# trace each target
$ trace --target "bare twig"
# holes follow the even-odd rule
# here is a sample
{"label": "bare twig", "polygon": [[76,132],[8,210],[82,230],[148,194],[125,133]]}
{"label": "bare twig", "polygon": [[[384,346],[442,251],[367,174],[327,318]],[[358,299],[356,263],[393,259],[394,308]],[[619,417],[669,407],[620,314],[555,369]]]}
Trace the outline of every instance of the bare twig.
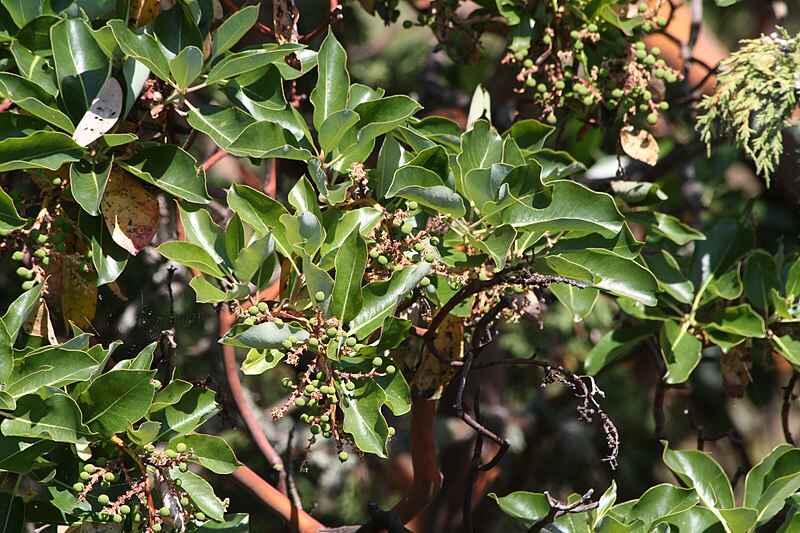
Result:
{"label": "bare twig", "polygon": [[590,510],[596,508],[600,502],[592,501],[593,490],[590,489],[577,501],[570,504],[564,504],[553,497],[546,491],[544,492],[550,506],[550,510],[548,514],[537,522],[530,528],[528,529],[528,533],[538,533],[546,526],[565,514],[572,513],[578,513]]}
{"label": "bare twig", "polygon": [[[465,533],[472,533],[474,530],[472,518],[472,504],[475,482],[481,469],[481,465],[483,446],[483,435],[477,432],[470,468],[467,477],[467,481],[464,493],[463,502],[463,521]],[[476,391],[474,402],[474,410],[476,420],[480,420],[480,389]]]}
{"label": "bare twig", "polygon": [[[274,31],[270,28],[261,22],[257,21],[254,27],[260,33],[264,35],[270,36],[274,36]],[[226,7],[233,12],[237,11],[241,8],[232,0],[222,0]]]}

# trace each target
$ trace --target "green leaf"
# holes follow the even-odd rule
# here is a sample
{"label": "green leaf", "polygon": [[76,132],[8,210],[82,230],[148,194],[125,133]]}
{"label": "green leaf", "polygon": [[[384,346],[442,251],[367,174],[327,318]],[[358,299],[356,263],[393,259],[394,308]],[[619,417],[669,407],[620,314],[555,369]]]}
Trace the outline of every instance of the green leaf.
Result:
{"label": "green leaf", "polygon": [[637,262],[607,250],[601,249],[588,248],[583,251],[576,251],[561,253],[559,257],[588,270],[593,275],[593,286],[619,296],[624,296],[638,300],[649,306],[656,305],[657,301],[655,294],[657,290],[657,282],[651,272]]}
{"label": "green leaf", "polygon": [[0,187],[0,235],[6,235],[24,226],[28,221],[24,218],[20,217],[12,198],[4,191]]}
{"label": "green leaf", "polygon": [[581,163],[575,160],[570,154],[566,152],[547,149],[542,149],[529,158],[541,166],[541,178],[544,183],[548,184],[553,181],[567,178],[577,173],[585,171],[585,166]]}
{"label": "green leaf", "polygon": [[262,350],[250,349],[246,355],[245,359],[242,363],[241,368],[243,374],[250,375],[259,375],[277,366],[284,358],[286,354],[276,349],[266,350]]}
{"label": "green leaf", "polygon": [[441,211],[456,217],[462,217],[466,211],[462,198],[454,191],[444,184],[441,178],[432,171],[423,167],[412,165],[407,165],[397,170],[386,194],[387,198],[399,197],[415,201],[430,208]]}
{"label": "green leaf", "polygon": [[183,241],[170,241],[157,246],[157,251],[166,258],[170,260],[212,276],[218,279],[224,279],[225,275],[224,273],[209,254],[201,247],[192,243]]}
{"label": "green leaf", "polygon": [[657,252],[643,257],[649,269],[655,276],[658,282],[660,289],[667,293],[678,301],[687,304],[692,302],[694,295],[694,287],[691,281],[687,280],[681,271],[677,260],[667,251],[662,249],[659,253]]}
{"label": "green leaf", "polygon": [[704,234],[681,222],[675,217],[661,213],[653,213],[655,220],[653,227],[654,233],[662,235],[680,246],[685,245],[693,241],[701,241],[707,239]]}
{"label": "green leaf", "polygon": [[187,435],[176,437],[170,440],[168,447],[172,449],[176,449],[177,445],[181,443],[185,444],[188,450],[193,453],[192,460],[215,473],[220,474],[231,474],[239,465],[239,464],[232,449],[224,439],[220,437],[212,435],[196,434]]}
{"label": "green leaf", "polygon": [[556,297],[571,313],[574,322],[579,323],[591,313],[598,298],[600,292],[596,289],[588,288],[581,289],[567,284],[557,283],[549,286],[550,290]]}
{"label": "green leaf", "polygon": [[784,358],[793,365],[800,368],[800,341],[796,340],[789,335],[779,336],[773,334],[770,336],[770,340],[773,345]]}
{"label": "green leaf", "polygon": [[49,464],[41,457],[56,445],[51,441],[46,441],[40,440],[32,442],[14,437],[5,437],[0,440],[0,471],[3,471],[24,474],[34,469],[35,467]]}
{"label": "green leaf", "polygon": [[743,294],[743,285],[740,273],[740,264],[736,264],[734,267],[723,274],[715,277],[709,282],[707,290],[708,295],[729,300],[736,300]]}
{"label": "green leaf", "polygon": [[58,170],[63,164],[79,160],[84,151],[82,147],[76,144],[71,137],[63,133],[47,131],[39,131],[25,137],[8,137],[0,141],[0,172],[31,168],[53,170]]}
{"label": "green leaf", "polygon": [[391,131],[404,123],[422,107],[415,100],[403,95],[395,95],[377,100],[367,101],[356,106],[353,110],[361,117],[355,127],[358,132],[357,137],[358,143],[364,143]]}
{"label": "green leaf", "polygon": [[771,299],[770,293],[772,289],[778,290],[779,286],[777,267],[772,256],[763,250],[757,250],[750,254],[745,262],[744,279],[744,291],[747,301],[751,303],[755,309],[765,314],[769,314],[770,311]]}
{"label": "green leaf", "polygon": [[342,109],[342,110],[332,113],[327,117],[321,125],[319,131],[319,143],[324,153],[331,153],[338,145],[343,136],[359,121],[360,117],[356,112],[348,109]]}
{"label": "green leaf", "polygon": [[590,375],[596,375],[609,364],[629,354],[646,339],[655,333],[652,326],[646,325],[635,327],[625,327],[608,332],[590,351],[584,363],[586,373]]}
{"label": "green leaf", "polygon": [[0,97],[9,99],[22,109],[35,116],[69,133],[74,132],[74,126],[70,118],[55,107],[48,104],[51,100],[50,96],[36,84],[18,75],[0,71]]}
{"label": "green leaf", "polygon": [[192,432],[210,418],[219,412],[220,407],[215,400],[215,392],[201,387],[192,387],[190,390],[181,395],[180,400],[160,410],[151,418],[163,425],[157,440],[172,438],[177,435],[184,435]]}
{"label": "green leaf", "polygon": [[202,207],[194,205],[187,205],[178,203],[178,207],[179,217],[185,233],[187,241],[202,248],[213,260],[217,265],[225,262],[224,258],[227,254],[224,248],[224,240],[223,233],[220,227],[215,224],[207,210]]}
{"label": "green leaf", "polygon": [[732,263],[744,253],[752,248],[752,234],[735,221],[729,220],[723,220],[715,225],[708,234],[707,239],[696,243],[692,269],[691,279],[697,289],[698,294],[703,294],[708,285],[712,280],[728,270]]}
{"label": "green leaf", "polygon": [[24,292],[11,303],[2,317],[2,321],[10,338],[11,345],[13,345],[21,328],[31,315],[40,302],[40,298],[42,290],[42,284],[37,284],[36,286]]}
{"label": "green leaf", "polygon": [[85,229],[88,224],[83,224],[84,220],[91,217],[82,217],[81,222],[81,228],[91,241],[91,254],[92,262],[97,274],[96,284],[98,287],[116,281],[125,269],[129,256],[128,252],[115,243],[106,225],[101,218],[92,219],[92,230]]}
{"label": "green leaf", "polygon": [[249,515],[242,513],[225,515],[223,522],[208,521],[203,524],[197,529],[198,533],[207,533],[211,532],[224,533],[250,533]]}
{"label": "green leaf", "polygon": [[81,395],[80,399],[86,418],[86,424],[94,430],[109,435],[125,431],[130,425],[144,417],[148,412],[156,391],[152,381],[155,372],[148,370],[112,370],[94,380],[85,392]]}
{"label": "green leaf", "polygon": [[649,530],[650,525],[663,517],[683,512],[695,506],[699,500],[697,493],[692,488],[682,488],[667,484],[659,484],[647,490],[632,507],[629,516],[630,520],[641,520]]}
{"label": "green leaf", "polygon": [[203,65],[203,55],[201,50],[195,46],[189,46],[182,49],[179,54],[169,61],[169,65],[170,71],[179,89],[184,90],[190,86],[195,81],[202,71]]}
{"label": "green leaf", "polygon": [[303,342],[308,339],[309,335],[307,331],[292,325],[278,325],[273,322],[263,322],[253,326],[247,326],[230,330],[222,339],[223,344],[260,350],[275,348],[281,348],[283,343],[289,336],[293,336],[298,342]]}
{"label": "green leaf", "polygon": [[[13,21],[21,29],[30,22],[45,13],[46,4],[40,0],[2,0],[2,4],[5,8]],[[49,6],[47,6],[47,11],[50,11]]]}
{"label": "green leaf", "polygon": [[310,100],[314,107],[313,116],[313,124],[319,131],[327,118],[333,114],[344,109],[347,103],[350,83],[347,67],[347,57],[346,52],[331,30],[324,39],[317,56],[318,72],[317,82],[310,96]]}
{"label": "green leaf", "polygon": [[457,157],[460,174],[456,181],[458,190],[463,192],[464,188],[461,182],[461,177],[466,176],[472,169],[481,168],[490,168],[493,164],[502,162],[503,148],[503,143],[502,139],[495,129],[485,119],[476,121],[471,129],[463,134],[461,138],[461,152]]}
{"label": "green leaf", "polygon": [[51,347],[31,354],[16,362],[14,369],[5,388],[5,392],[16,398],[36,392],[40,388],[46,386],[64,386],[72,383],[89,379],[97,368],[97,361],[85,351],[65,349],[58,347]]}
{"label": "green leaf", "polygon": [[206,82],[209,86],[231,78],[266,67],[271,64],[283,61],[285,57],[295,51],[303,49],[303,45],[289,43],[281,45],[269,44],[260,49],[253,49],[231,54],[216,62],[209,72]]}
{"label": "green leaf", "polygon": [[175,145],[154,143],[143,143],[143,149],[125,162],[119,162],[121,166],[135,176],[177,197],[193,203],[206,204],[210,202],[206,188],[205,173],[202,168],[198,168],[196,160],[187,152]]}
{"label": "green leaf", "polygon": [[547,498],[544,494],[524,491],[518,491],[499,498],[495,493],[489,493],[488,496],[496,501],[501,510],[505,513],[521,523],[525,528],[529,528],[550,513],[550,505]]}
{"label": "green leaf", "polygon": [[283,112],[287,106],[283,88],[283,79],[276,65],[269,65],[263,70],[257,70],[239,77],[227,87],[227,93],[232,101],[236,101],[257,120],[274,120],[275,115],[270,112]]}
{"label": "green leaf", "polygon": [[701,501],[716,514],[721,509],[733,508],[735,504],[733,493],[730,483],[724,471],[716,461],[707,453],[694,450],[671,450],[667,443],[663,442],[664,447],[663,456],[663,461],[682,481],[695,490]]}
{"label": "green leaf", "polygon": [[75,443],[80,439],[89,436],[91,432],[81,421],[81,412],[74,400],[68,395],[58,392],[45,397],[33,394],[24,396],[17,400],[16,409],[6,417],[0,426],[0,430],[4,437],[22,437],[48,440],[58,442]]}
{"label": "green leaf", "polygon": [[160,45],[162,52],[169,61],[174,58],[183,50],[188,47],[193,46],[199,49],[203,46],[203,38],[196,23],[181,5],[175,5],[169,9],[161,9],[160,15],[149,25]]}
{"label": "green leaf", "polygon": [[329,311],[331,315],[338,317],[343,325],[353,319],[361,308],[363,300],[362,285],[367,259],[367,247],[358,230],[354,229],[336,253],[335,262],[336,272]]}
{"label": "green leaf", "polygon": [[546,208],[533,207],[518,199],[502,213],[502,222],[517,227],[523,227],[527,230],[542,230],[554,233],[561,231],[595,232],[605,237],[613,237],[623,229],[624,219],[616,207],[612,197],[607,194],[595,192],[575,182],[558,180],[550,183],[552,187],[552,200]]}
{"label": "green leaf", "polygon": [[92,164],[91,162],[83,160],[70,166],[70,190],[74,199],[86,212],[93,216],[98,216],[100,213],[100,205],[112,168],[112,161],[108,161],[105,165],[101,164]]}
{"label": "green leaf", "polygon": [[277,248],[284,255],[290,258],[293,248],[286,236],[280,221],[280,217],[288,212],[282,204],[257,190],[245,185],[235,185],[228,190],[227,201],[230,208],[261,237],[265,237],[271,234],[275,240]]}
{"label": "green leaf", "polygon": [[112,20],[107,23],[111,29],[116,40],[125,56],[131,57],[147,67],[158,77],[163,80],[168,80],[170,77],[170,70],[168,61],[156,39],[150,35],[141,33],[137,34],[130,30],[125,22],[120,20]]}
{"label": "green leaf", "polygon": [[786,279],[784,292],[787,297],[793,300],[800,296],[800,255],[791,263],[786,272]]}
{"label": "green leaf", "polygon": [[765,338],[766,334],[766,327],[763,318],[757,313],[747,304],[743,304],[736,306],[730,306],[713,313],[709,324],[724,332],[745,337]]}
{"label": "green leaf", "polygon": [[172,381],[155,394],[156,395],[150,407],[150,413],[154,413],[179,402],[183,396],[194,387],[191,383],[178,379]]}
{"label": "green leaf", "polygon": [[667,367],[667,372],[664,380],[669,384],[675,384],[685,382],[699,363],[701,358],[702,343],[688,332],[688,327],[685,323],[683,327],[673,320],[665,320],[659,338],[661,351]]}
{"label": "green leaf", "polygon": [[133,426],[129,427],[126,432],[131,441],[139,446],[143,446],[150,443],[154,442],[162,425],[159,422],[145,421],[140,424],[138,428],[134,429]]}
{"label": "green leaf", "polygon": [[78,121],[90,107],[91,102],[99,93],[110,73],[110,61],[94,39],[91,28],[83,19],[73,19],[65,19],[51,27],[51,40],[53,44],[53,56],[61,97],[70,116]]}
{"label": "green leaf", "polygon": [[32,52],[15,40],[11,42],[10,49],[20,74],[27,79],[35,83],[51,96],[55,97],[59,92],[55,77],[55,74],[48,61],[43,57]]}
{"label": "green leaf", "polygon": [[533,119],[523,119],[515,122],[509,131],[510,136],[513,138],[517,146],[523,150],[530,152],[536,152],[544,148],[544,144],[556,128],[550,126]]}
{"label": "green leaf", "polygon": [[773,449],[760,463],[753,467],[747,475],[745,481],[744,506],[756,509],[758,513],[757,520],[759,524],[766,523],[784,508],[786,499],[800,489],[800,450],[787,445],[783,444]]}
{"label": "green leaf", "polygon": [[395,171],[408,162],[409,158],[403,146],[392,136],[388,136],[384,138],[383,143],[379,152],[377,164],[375,171],[377,178],[376,190],[378,197],[384,198],[393,180]]}
{"label": "green leaf", "polygon": [[364,385],[358,388],[340,402],[341,407],[344,417],[343,430],[352,436],[356,445],[362,452],[374,454],[382,458],[387,457],[386,444],[388,437],[388,425],[381,411],[381,407],[386,401],[386,396],[382,388],[373,382],[369,381]]}
{"label": "green leaf", "polygon": [[174,480],[179,480],[180,484],[181,490],[186,492],[188,496],[197,507],[201,511],[213,520],[222,521],[224,518],[225,507],[222,501],[215,495],[212,487],[206,480],[190,471],[182,472],[177,468],[174,467],[170,469],[170,477]]}
{"label": "green leaf", "polygon": [[213,41],[211,59],[215,58],[233,47],[254,26],[258,19],[259,11],[259,6],[253,5],[240,9],[225,19],[223,23],[216,29],[212,36]]}
{"label": "green leaf", "polygon": [[406,292],[416,287],[420,280],[431,271],[431,265],[425,262],[421,262],[393,273],[389,281],[368,284],[363,290],[363,302],[359,312],[350,322],[350,334],[362,339],[380,327],[386,318],[392,314],[400,300]]}

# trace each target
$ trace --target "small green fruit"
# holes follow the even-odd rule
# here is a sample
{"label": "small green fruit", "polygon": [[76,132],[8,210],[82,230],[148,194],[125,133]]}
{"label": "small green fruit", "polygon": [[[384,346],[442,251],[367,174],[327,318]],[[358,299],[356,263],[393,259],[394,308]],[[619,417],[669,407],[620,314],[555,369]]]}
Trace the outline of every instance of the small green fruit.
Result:
{"label": "small green fruit", "polygon": [[266,302],[259,302],[257,306],[259,311],[263,313],[268,311],[268,306]]}
{"label": "small green fruit", "polygon": [[115,474],[111,472],[107,472],[103,475],[103,479],[108,482],[113,482],[116,478]]}
{"label": "small green fruit", "polygon": [[91,475],[87,472],[80,472],[79,476],[81,480],[83,480],[85,481],[90,479]]}
{"label": "small green fruit", "polygon": [[183,507],[185,507],[189,505],[190,501],[188,497],[184,496],[183,495],[180,499],[180,502]]}
{"label": "small green fruit", "polygon": [[372,365],[375,367],[379,367],[382,366],[383,362],[382,358],[378,357],[374,357],[372,361]]}
{"label": "small green fruit", "polygon": [[122,504],[119,508],[120,513],[126,515],[130,513],[132,511],[131,510],[130,506]]}
{"label": "small green fruit", "polygon": [[200,521],[204,521],[206,520],[206,516],[201,512],[199,512],[194,515],[196,520]]}
{"label": "small green fruit", "polygon": [[340,453],[339,451],[338,457],[341,462],[345,462],[348,460],[349,456],[349,454],[345,451],[341,451]]}
{"label": "small green fruit", "polygon": [[388,434],[390,437],[395,435],[396,431],[396,430],[393,426],[389,426],[388,429]]}
{"label": "small green fruit", "polygon": [[32,289],[36,284],[36,282],[32,280],[28,281],[26,281],[21,284],[21,288],[26,291]]}
{"label": "small green fruit", "polygon": [[165,517],[169,516],[170,514],[170,510],[167,506],[163,506],[158,511],[160,516]]}
{"label": "small green fruit", "polygon": [[40,244],[43,244],[47,242],[48,240],[48,236],[44,234],[39,234],[36,239],[36,242]]}
{"label": "small green fruit", "polygon": [[355,389],[355,385],[352,381],[348,381],[347,383],[346,381],[345,387],[348,391],[352,391]]}
{"label": "small green fruit", "polygon": [[306,401],[304,398],[300,397],[295,400],[295,406],[300,407],[302,407],[306,405]]}
{"label": "small green fruit", "polygon": [[178,466],[180,471],[182,472],[186,472],[188,471],[188,467],[187,463],[183,462],[180,462]]}
{"label": "small green fruit", "polygon": [[409,234],[413,231],[413,227],[411,223],[407,222],[401,226],[401,232],[405,234]]}
{"label": "small green fruit", "polygon": [[116,515],[113,515],[112,520],[115,523],[121,523],[123,522],[123,518],[122,515],[118,514],[114,514]]}
{"label": "small green fruit", "polygon": [[162,527],[161,524],[157,524],[159,523],[152,525],[151,528],[154,533],[159,533],[162,531]]}
{"label": "small green fruit", "polygon": [[396,367],[392,365],[388,365],[385,370],[387,374],[391,375],[395,373],[396,371]]}
{"label": "small green fruit", "polygon": [[96,467],[92,464],[87,464],[83,467],[83,471],[89,473],[89,474],[93,473],[96,469]]}
{"label": "small green fruit", "polygon": [[290,349],[293,347],[293,343],[287,338],[282,341],[282,346],[286,349]]}
{"label": "small green fruit", "polygon": [[317,347],[319,344],[319,340],[315,337],[310,337],[308,340],[308,344],[312,347]]}
{"label": "small green fruit", "polygon": [[28,269],[24,267],[20,267],[16,269],[16,274],[20,277],[24,279],[31,279],[33,276],[33,271]]}
{"label": "small green fruit", "polygon": [[435,260],[435,256],[433,252],[429,251],[425,253],[423,257],[426,262],[432,262]]}
{"label": "small green fruit", "polygon": [[419,282],[422,287],[426,287],[430,285],[432,283],[431,282],[430,278],[426,277],[423,277]]}
{"label": "small green fruit", "polygon": [[649,125],[655,125],[658,121],[658,115],[655,113],[652,113],[648,114],[646,119]]}
{"label": "small green fruit", "polygon": [[252,317],[247,317],[247,318],[243,320],[243,323],[250,326],[255,325],[256,321],[256,318],[251,316]]}
{"label": "small green fruit", "polygon": [[325,293],[322,291],[317,291],[314,296],[315,300],[319,302],[321,302],[325,300]]}
{"label": "small green fruit", "polygon": [[167,449],[165,452],[165,454],[168,458],[173,459],[177,457],[177,453],[176,451],[171,449]]}
{"label": "small green fruit", "polygon": [[73,490],[77,492],[81,492],[85,489],[85,485],[83,483],[79,482],[78,482],[73,485]]}
{"label": "small green fruit", "polygon": [[109,503],[110,499],[108,495],[104,494],[100,494],[98,497],[98,502],[102,505],[106,505]]}
{"label": "small green fruit", "polygon": [[369,252],[369,257],[373,259],[377,259],[377,258],[380,254],[378,250],[375,249],[371,249]]}
{"label": "small green fruit", "polygon": [[380,265],[384,266],[388,264],[389,262],[388,258],[387,257],[383,255],[379,255],[378,259],[377,260]]}
{"label": "small green fruit", "polygon": [[346,345],[350,347],[352,347],[356,345],[357,343],[357,339],[354,337],[348,337],[346,341]]}
{"label": "small green fruit", "polygon": [[321,427],[317,424],[313,424],[310,428],[311,433],[317,435],[315,434],[319,434],[321,431]]}
{"label": "small green fruit", "polygon": [[408,210],[414,210],[418,209],[419,205],[418,202],[414,201],[410,201],[406,203]]}
{"label": "small green fruit", "polygon": [[16,250],[12,255],[12,260],[17,261],[22,261],[24,257],[24,253],[22,251]]}
{"label": "small green fruit", "polygon": [[251,315],[257,315],[259,314],[259,310],[257,306],[253,305],[248,308],[248,313]]}
{"label": "small green fruit", "polygon": [[179,453],[183,453],[187,451],[188,447],[185,443],[181,442],[179,442],[176,446],[176,451]]}

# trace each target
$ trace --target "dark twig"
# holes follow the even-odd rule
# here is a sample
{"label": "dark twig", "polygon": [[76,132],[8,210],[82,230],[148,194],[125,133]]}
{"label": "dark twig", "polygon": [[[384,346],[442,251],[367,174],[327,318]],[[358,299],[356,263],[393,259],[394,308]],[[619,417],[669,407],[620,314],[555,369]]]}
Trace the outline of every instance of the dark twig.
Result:
{"label": "dark twig", "polygon": [[793,371],[788,383],[784,388],[784,394],[781,412],[781,418],[784,437],[787,443],[795,447],[796,443],[790,430],[790,415],[792,404],[796,398],[794,392],[798,379],[800,376],[797,371]]}
{"label": "dark twig", "polygon": [[563,515],[570,513],[578,513],[590,510],[596,508],[600,503],[596,501],[592,501],[593,490],[590,489],[577,501],[570,504],[565,504],[552,497],[547,491],[544,492],[550,506],[550,510],[546,516],[541,519],[528,529],[528,533],[538,533],[547,525],[553,522]]}
{"label": "dark twig", "polygon": [[310,32],[300,37],[299,42],[304,44],[310,42],[319,35],[335,23],[343,19],[343,11],[342,7],[337,0],[331,0],[331,4],[332,4],[329,16],[327,20],[315,28]]}
{"label": "dark twig", "polygon": [[170,265],[167,270],[167,276],[166,283],[169,300],[169,327],[161,331],[158,339],[159,355],[159,359],[156,364],[156,368],[163,368],[168,379],[171,378],[174,365],[174,357],[177,349],[176,332],[176,323],[174,297],[172,286],[173,281],[176,270],[176,267]]}
{"label": "dark twig", "polygon": [[[468,473],[463,502],[463,517],[464,531],[467,533],[472,533],[474,530],[472,518],[472,503],[475,483],[478,475],[481,470],[481,463],[484,438],[481,433],[477,433],[470,468]],[[475,394],[474,405],[475,418],[480,421],[480,390],[478,389]]]}

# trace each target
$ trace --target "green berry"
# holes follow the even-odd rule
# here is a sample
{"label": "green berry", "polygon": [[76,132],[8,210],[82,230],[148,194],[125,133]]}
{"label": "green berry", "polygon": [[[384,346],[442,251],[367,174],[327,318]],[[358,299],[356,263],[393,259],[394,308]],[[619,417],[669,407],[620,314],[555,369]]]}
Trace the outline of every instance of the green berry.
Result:
{"label": "green berry", "polygon": [[532,59],[530,58],[526,58],[523,62],[523,66],[526,68],[530,68],[534,66],[534,63]]}
{"label": "green berry", "polygon": [[649,114],[648,114],[646,119],[649,124],[654,125],[657,123],[658,119],[658,115],[655,113],[651,113]]}
{"label": "green berry", "polygon": [[43,244],[47,242],[48,240],[48,236],[43,234],[39,234],[36,239],[36,242],[40,244]]}
{"label": "green berry", "polygon": [[130,513],[132,511],[131,510],[130,506],[122,504],[119,508],[120,513],[126,515]]}
{"label": "green berry", "polygon": [[412,28],[413,26],[413,22],[409,20],[404,20],[403,23],[403,28],[408,29]]}
{"label": "green berry", "polygon": [[246,325],[250,326],[255,325],[256,321],[256,318],[254,317],[249,317],[245,319],[244,318],[243,323]]}
{"label": "green berry", "polygon": [[667,19],[663,18],[664,17],[660,17],[656,19],[656,23],[662,28],[666,26],[668,22]]}
{"label": "green berry", "polygon": [[374,357],[372,361],[372,365],[375,367],[379,367],[382,366],[383,362],[382,358],[378,357]]}
{"label": "green berry", "polygon": [[26,291],[32,289],[36,284],[36,282],[32,280],[28,280],[30,281],[26,281],[21,284],[21,288]]}
{"label": "green berry", "polygon": [[587,27],[588,31],[594,33],[595,33],[598,31],[598,27],[596,24],[592,23],[590,23]]}
{"label": "green berry", "polygon": [[345,387],[348,391],[352,391],[355,389],[355,385],[352,381],[348,381],[347,383],[346,381]]}
{"label": "green berry", "polygon": [[644,50],[637,50],[635,53],[635,57],[636,55],[637,59],[644,60],[647,55],[646,51]]}
{"label": "green berry", "polygon": [[186,472],[188,471],[188,467],[187,463],[183,462],[180,462],[178,466],[180,471],[182,472]]}
{"label": "green berry", "polygon": [[566,85],[565,86],[565,82],[562,80],[558,80],[555,84],[555,88],[558,90],[564,90]]}
{"label": "green berry", "polygon": [[88,473],[90,474],[95,472],[96,468],[93,464],[87,464],[83,467],[83,471]]}
{"label": "green berry", "polygon": [[339,451],[338,457],[341,462],[345,462],[348,460],[349,456],[349,454],[345,451],[341,451],[340,453]]}
{"label": "green berry", "polygon": [[51,180],[51,184],[54,186],[60,186],[62,183],[62,179],[57,177]]}
{"label": "green berry", "polygon": [[356,345],[357,341],[358,340],[354,337],[348,337],[345,343],[346,343],[347,346],[352,347]]}
{"label": "green berry", "polygon": [[190,501],[188,497],[184,496],[183,495],[180,499],[180,502],[183,507],[185,507],[189,505]]}
{"label": "green berry", "polygon": [[311,433],[317,435],[315,434],[319,434],[321,431],[321,427],[317,424],[313,424],[310,428]]}
{"label": "green berry", "polygon": [[537,82],[536,83],[536,79],[532,77],[528,77],[525,81],[525,85],[528,87],[535,87]]}
{"label": "green berry", "polygon": [[659,47],[653,47],[652,49],[651,47],[650,53],[654,56],[659,56],[661,53],[661,51]]}
{"label": "green berry", "polygon": [[377,260],[380,265],[385,266],[389,263],[389,261],[387,257],[383,255],[379,255],[378,259]]}
{"label": "green berry", "polygon": [[108,482],[113,482],[116,478],[115,474],[111,472],[107,472],[103,475],[103,479]]}
{"label": "green berry", "polygon": [[652,29],[652,25],[650,22],[646,22],[642,24],[642,30],[647,33],[651,32],[653,28]]}
{"label": "green berry", "polygon": [[656,61],[656,57],[650,54],[644,58],[644,63],[649,66],[655,65]]}
{"label": "green berry", "polygon": [[48,250],[45,248],[39,248],[34,252],[34,256],[41,259],[42,258],[46,257],[48,254]]}
{"label": "green berry", "polygon": [[406,205],[409,210],[417,210],[419,206],[418,202],[414,201],[408,201]]}
{"label": "green berry", "polygon": [[274,324],[278,326],[282,326],[284,324],[283,320],[279,318],[275,318],[273,321]]}
{"label": "green berry", "polygon": [[268,311],[268,306],[266,302],[259,302],[257,306],[259,311],[263,313]]}
{"label": "green berry", "polygon": [[151,528],[154,533],[160,533],[162,529],[162,527],[160,523],[159,523],[152,525]]}
{"label": "green berry", "polygon": [[317,347],[319,344],[319,340],[315,337],[310,337],[308,340],[308,344],[312,347]]}
{"label": "green berry", "polygon": [[167,506],[163,506],[158,511],[160,516],[165,517],[169,516],[170,515],[170,511],[168,507]]}
{"label": "green berry", "polygon": [[431,283],[431,279],[426,276],[421,279],[419,283],[421,285],[419,286],[425,287],[429,286]]}
{"label": "green berry", "polygon": [[204,521],[206,520],[206,516],[201,512],[199,512],[194,515],[196,520],[200,521]]}
{"label": "green berry", "polygon": [[617,88],[612,91],[612,95],[613,97],[618,99],[623,97],[624,95],[624,93],[622,89]]}
{"label": "green berry", "polygon": [[435,254],[431,251],[426,251],[423,257],[426,262],[433,262],[435,259]]}
{"label": "green berry", "polygon": [[547,86],[544,84],[543,83],[539,83],[536,88],[538,92],[543,93],[547,92]]}
{"label": "green berry", "polygon": [[338,330],[335,328],[331,327],[326,330],[327,335],[330,337],[336,337],[338,334]]}
{"label": "green berry", "polygon": [[664,101],[658,104],[659,109],[663,111],[665,111],[669,110],[670,106],[670,105],[668,102]]}
{"label": "green berry", "polygon": [[73,485],[73,490],[77,492],[81,492],[85,489],[85,485],[83,483],[79,482],[78,482]]}
{"label": "green berry", "polygon": [[387,374],[391,375],[395,373],[396,371],[396,367],[393,365],[388,365],[385,370]]}
{"label": "green berry", "polygon": [[248,313],[251,315],[257,315],[259,314],[259,310],[257,306],[253,305],[248,308]]}
{"label": "green berry", "polygon": [[173,459],[177,457],[177,453],[176,451],[171,449],[167,449],[165,452],[165,454],[168,458]]}
{"label": "green berry", "polygon": [[187,451],[188,447],[184,442],[179,442],[176,446],[176,451],[179,453],[183,453]]}
{"label": "green berry", "polygon": [[576,40],[580,37],[580,33],[576,30],[572,30],[570,33],[570,37],[574,40]]}
{"label": "green berry", "polygon": [[283,340],[281,344],[286,349],[290,349],[293,347],[293,343],[287,338],[288,339]]}
{"label": "green berry", "polygon": [[24,279],[31,279],[33,276],[33,271],[28,269],[24,267],[20,267],[16,270],[16,274],[20,277]]}
{"label": "green berry", "polygon": [[82,471],[79,475],[80,479],[85,481],[89,479],[90,479],[91,475],[87,472]]}
{"label": "green berry", "polygon": [[122,515],[118,514],[114,515],[113,514],[112,521],[115,523],[121,523],[123,522],[123,518]]}
{"label": "green berry", "polygon": [[413,230],[413,225],[409,222],[405,222],[401,227],[401,232],[405,234],[410,234]]}
{"label": "green berry", "polygon": [[106,505],[109,503],[110,499],[108,495],[104,494],[100,494],[98,497],[98,502],[102,505]]}
{"label": "green berry", "polygon": [[300,407],[302,407],[306,405],[306,401],[304,398],[300,397],[296,399],[295,400],[295,406]]}
{"label": "green berry", "polygon": [[396,431],[396,430],[393,426],[389,426],[388,429],[388,434],[390,437],[395,435]]}
{"label": "green berry", "polygon": [[594,98],[592,95],[588,95],[582,99],[582,103],[586,106],[592,106],[594,103]]}
{"label": "green berry", "polygon": [[638,9],[640,13],[643,13],[647,11],[648,7],[647,3],[643,2],[642,2],[638,5]]}
{"label": "green berry", "polygon": [[553,125],[557,123],[557,116],[552,112],[546,117],[546,121],[550,124]]}
{"label": "green berry", "polygon": [[22,261],[24,257],[24,255],[22,251],[16,250],[12,255],[12,260],[17,261]]}

